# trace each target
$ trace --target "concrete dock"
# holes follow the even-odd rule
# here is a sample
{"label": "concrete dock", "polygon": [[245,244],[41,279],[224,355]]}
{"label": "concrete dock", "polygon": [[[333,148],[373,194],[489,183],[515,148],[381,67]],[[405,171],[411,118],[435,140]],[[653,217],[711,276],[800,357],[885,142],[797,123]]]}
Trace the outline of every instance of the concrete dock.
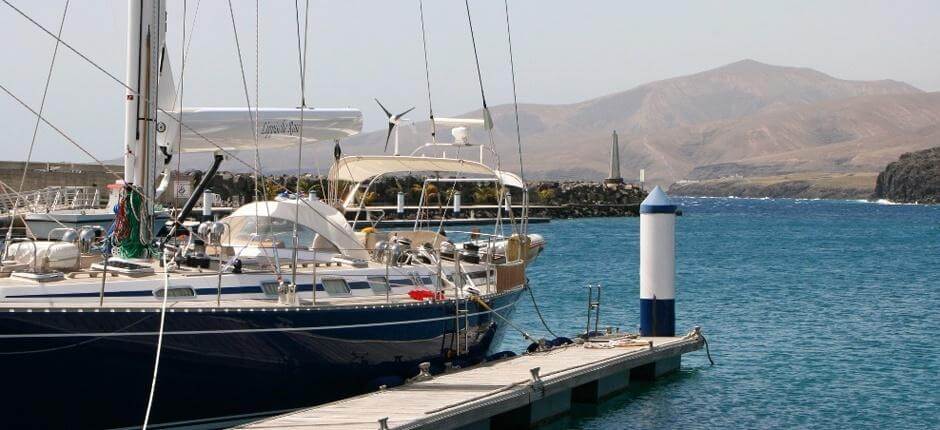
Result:
{"label": "concrete dock", "polygon": [[631,380],[648,380],[678,369],[683,354],[700,349],[705,341],[696,329],[683,337],[643,337],[622,342],[592,342],[582,345],[575,344],[543,352],[528,354],[449,372],[429,379],[338,401],[262,420],[237,427],[243,429],[456,429],[474,430],[526,428],[567,412],[573,403],[593,403],[626,388]]}

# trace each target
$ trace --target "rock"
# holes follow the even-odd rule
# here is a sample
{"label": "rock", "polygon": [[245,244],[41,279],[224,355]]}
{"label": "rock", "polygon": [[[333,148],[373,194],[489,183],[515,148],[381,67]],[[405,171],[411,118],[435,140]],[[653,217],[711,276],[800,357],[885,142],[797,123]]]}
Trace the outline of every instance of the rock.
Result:
{"label": "rock", "polygon": [[935,204],[940,203],[940,147],[935,147],[930,149],[909,153],[902,154],[898,161],[890,163],[878,176],[873,198],[908,203],[928,203]]}

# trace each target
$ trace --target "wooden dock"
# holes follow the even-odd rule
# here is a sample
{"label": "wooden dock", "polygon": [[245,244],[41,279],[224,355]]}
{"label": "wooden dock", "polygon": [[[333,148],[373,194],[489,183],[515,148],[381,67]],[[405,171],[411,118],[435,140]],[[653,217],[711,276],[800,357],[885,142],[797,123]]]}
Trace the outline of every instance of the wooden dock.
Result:
{"label": "wooden dock", "polygon": [[435,376],[430,379],[342,400],[254,422],[238,427],[242,429],[431,429],[453,429],[472,430],[526,428],[568,411],[572,403],[592,403],[626,388],[630,380],[651,379],[679,368],[682,354],[700,349],[704,341],[697,329],[682,337],[664,337],[638,338],[627,346],[612,347],[608,344],[574,345],[488,363]]}

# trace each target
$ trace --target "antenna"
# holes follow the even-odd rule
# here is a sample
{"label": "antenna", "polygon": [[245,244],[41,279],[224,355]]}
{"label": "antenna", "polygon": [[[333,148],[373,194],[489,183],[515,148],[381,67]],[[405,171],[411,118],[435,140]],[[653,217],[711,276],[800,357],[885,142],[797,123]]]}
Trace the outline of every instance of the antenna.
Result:
{"label": "antenna", "polygon": [[399,155],[398,134],[396,127],[404,118],[402,117],[416,108],[412,107],[394,116],[377,98],[374,99],[387,116],[388,127],[384,150],[387,151],[389,141],[393,131],[394,130],[396,134],[396,138],[394,151],[394,155]]}

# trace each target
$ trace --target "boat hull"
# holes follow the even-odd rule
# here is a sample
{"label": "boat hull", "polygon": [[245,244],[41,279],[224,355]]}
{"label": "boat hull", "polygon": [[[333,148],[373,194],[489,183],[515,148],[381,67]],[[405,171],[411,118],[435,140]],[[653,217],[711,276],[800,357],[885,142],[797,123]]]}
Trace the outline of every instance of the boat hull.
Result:
{"label": "boat hull", "polygon": [[[79,229],[86,226],[97,226],[106,230],[114,222],[115,214],[111,210],[97,209],[98,210],[74,211],[57,211],[46,213],[30,213],[25,215],[25,222],[34,237],[45,240],[54,229],[65,227]],[[164,213],[159,213],[153,219],[153,232],[160,232],[170,217]]]}
{"label": "boat hull", "polygon": [[[377,389],[381,385],[396,385],[418,373],[418,364],[428,360],[436,370],[454,358],[458,340],[464,353],[458,360],[473,362],[483,360],[502,335],[507,325],[481,305],[468,303],[468,325],[462,318],[460,335],[455,335],[455,302],[440,302],[340,307],[327,306],[287,308],[180,308],[167,313],[151,423],[212,428],[237,421],[331,401]],[[9,428],[96,428],[139,427],[143,421],[153,370],[160,316],[159,309],[88,308],[47,311],[19,308],[0,309],[0,364],[8,392],[0,412]],[[509,319],[522,289],[485,297],[488,306]]]}

